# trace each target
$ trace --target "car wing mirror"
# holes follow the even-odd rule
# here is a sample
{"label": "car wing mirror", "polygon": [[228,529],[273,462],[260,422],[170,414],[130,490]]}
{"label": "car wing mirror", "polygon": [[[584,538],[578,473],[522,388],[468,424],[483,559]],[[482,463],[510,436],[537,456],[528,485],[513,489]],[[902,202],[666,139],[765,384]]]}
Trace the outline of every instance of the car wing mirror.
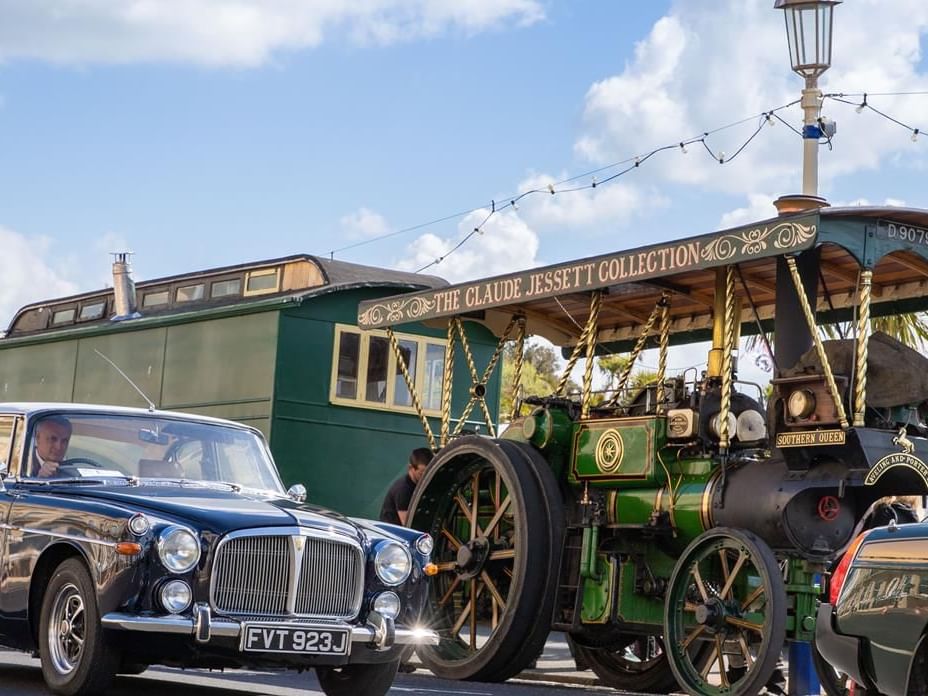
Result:
{"label": "car wing mirror", "polygon": [[306,501],[307,495],[307,488],[302,484],[294,484],[287,491],[288,496],[293,500],[301,503]]}

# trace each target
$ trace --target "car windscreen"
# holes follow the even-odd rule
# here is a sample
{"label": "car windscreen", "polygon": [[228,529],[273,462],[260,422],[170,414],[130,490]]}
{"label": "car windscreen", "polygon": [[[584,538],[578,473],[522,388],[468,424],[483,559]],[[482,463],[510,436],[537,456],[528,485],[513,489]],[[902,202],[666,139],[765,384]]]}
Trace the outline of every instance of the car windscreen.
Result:
{"label": "car windscreen", "polygon": [[29,467],[25,475],[32,478],[99,478],[122,476],[145,479],[176,479],[188,481],[229,483],[245,488],[282,492],[283,488],[262,438],[250,430],[219,424],[154,417],[107,414],[68,414],[46,414],[31,428]]}

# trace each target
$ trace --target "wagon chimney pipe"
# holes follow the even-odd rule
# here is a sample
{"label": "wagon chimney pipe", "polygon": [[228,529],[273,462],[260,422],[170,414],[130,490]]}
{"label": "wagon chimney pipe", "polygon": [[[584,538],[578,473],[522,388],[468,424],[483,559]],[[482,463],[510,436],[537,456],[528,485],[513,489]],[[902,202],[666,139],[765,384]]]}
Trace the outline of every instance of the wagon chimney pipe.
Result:
{"label": "wagon chimney pipe", "polygon": [[129,260],[132,252],[118,252],[113,254],[114,258],[112,269],[114,293],[114,314],[111,321],[120,321],[139,317],[136,307],[136,296],[135,285],[131,275]]}

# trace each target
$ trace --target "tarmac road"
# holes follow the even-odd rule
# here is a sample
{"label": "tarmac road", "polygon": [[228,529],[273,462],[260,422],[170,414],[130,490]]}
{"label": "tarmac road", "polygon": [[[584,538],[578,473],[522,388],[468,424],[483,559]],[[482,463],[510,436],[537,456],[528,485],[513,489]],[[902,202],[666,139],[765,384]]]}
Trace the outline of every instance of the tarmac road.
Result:
{"label": "tarmac road", "polygon": [[[228,671],[223,673],[198,670],[185,671],[155,667],[138,676],[118,678],[108,696],[184,696],[215,696],[246,694],[253,696],[314,696],[323,694],[313,673]],[[551,696],[567,691],[572,696],[601,696],[619,692],[589,684],[593,678],[578,679],[579,674],[569,669],[559,670],[560,663],[547,654],[539,661],[539,668],[522,674],[528,679],[516,679],[503,684],[489,684],[445,681],[434,677],[422,670],[410,675],[399,674],[390,692],[391,696]],[[5,696],[47,696],[38,661],[27,654],[0,650],[0,695]]]}

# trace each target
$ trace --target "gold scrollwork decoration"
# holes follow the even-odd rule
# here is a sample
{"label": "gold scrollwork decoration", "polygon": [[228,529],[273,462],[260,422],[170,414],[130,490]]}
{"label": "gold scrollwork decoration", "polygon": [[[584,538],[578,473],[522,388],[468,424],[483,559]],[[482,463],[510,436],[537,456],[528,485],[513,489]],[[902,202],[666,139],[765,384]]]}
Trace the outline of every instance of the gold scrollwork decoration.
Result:
{"label": "gold scrollwork decoration", "polygon": [[368,307],[359,317],[359,324],[363,326],[378,324],[384,321],[391,322],[401,322],[414,320],[433,310],[436,302],[423,297],[413,297],[404,299],[394,300],[374,304]]}
{"label": "gold scrollwork decoration", "polygon": [[785,250],[801,245],[813,237],[816,232],[816,226],[792,222],[782,222],[771,227],[755,228],[719,236],[702,248],[701,255],[704,260],[712,262],[722,262],[730,260],[736,256],[753,256],[767,250],[769,242],[773,236],[772,242],[774,249]]}

